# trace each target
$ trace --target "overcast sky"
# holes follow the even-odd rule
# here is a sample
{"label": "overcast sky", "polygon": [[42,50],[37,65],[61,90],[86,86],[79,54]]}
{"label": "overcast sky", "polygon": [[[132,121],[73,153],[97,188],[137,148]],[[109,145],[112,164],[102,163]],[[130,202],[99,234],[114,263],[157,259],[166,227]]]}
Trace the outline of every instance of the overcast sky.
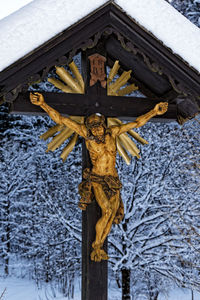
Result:
{"label": "overcast sky", "polygon": [[1,19],[7,16],[20,8],[29,3],[33,1],[34,0],[0,0],[0,19]]}

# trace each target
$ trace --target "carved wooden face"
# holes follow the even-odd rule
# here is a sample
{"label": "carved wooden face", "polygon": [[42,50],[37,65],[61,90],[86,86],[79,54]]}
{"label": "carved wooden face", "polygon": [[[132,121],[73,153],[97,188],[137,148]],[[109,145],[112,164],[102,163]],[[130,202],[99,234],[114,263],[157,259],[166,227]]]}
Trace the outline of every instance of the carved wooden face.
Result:
{"label": "carved wooden face", "polygon": [[97,126],[96,126],[92,128],[91,129],[91,133],[95,136],[100,136],[104,135],[104,127],[101,125]]}
{"label": "carved wooden face", "polygon": [[105,120],[104,116],[99,116],[95,114],[94,114],[90,116],[89,116],[86,121],[86,126],[88,130],[92,133],[92,135],[97,137],[99,136],[103,136],[105,132]]}

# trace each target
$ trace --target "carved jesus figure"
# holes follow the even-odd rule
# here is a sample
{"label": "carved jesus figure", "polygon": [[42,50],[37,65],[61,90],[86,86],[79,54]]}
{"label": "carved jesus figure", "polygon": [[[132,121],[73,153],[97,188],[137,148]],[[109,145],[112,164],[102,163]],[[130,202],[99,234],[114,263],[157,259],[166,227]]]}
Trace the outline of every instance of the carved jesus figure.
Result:
{"label": "carved jesus figure", "polygon": [[92,164],[92,169],[90,170],[86,169],[83,175],[84,180],[83,181],[79,188],[82,198],[79,205],[81,209],[85,209],[90,200],[91,193],[94,193],[95,198],[102,211],[102,215],[96,225],[96,237],[92,245],[93,250],[91,254],[91,259],[95,261],[108,260],[108,255],[103,249],[103,244],[111,229],[112,223],[120,223],[123,217],[123,206],[120,195],[121,182],[118,177],[117,171],[115,167],[116,159],[116,137],[134,128],[141,127],[153,117],[157,115],[162,115],[167,111],[168,105],[166,102],[161,102],[154,107],[151,111],[139,117],[134,121],[129,123],[117,126],[112,126],[107,129],[104,116],[95,114],[90,116],[86,119],[85,124],[79,124],[69,118],[65,117],[45,103],[43,95],[39,93],[30,94],[30,99],[33,104],[38,105],[58,124],[63,124],[74,131],[85,139],[87,148],[89,152]]}

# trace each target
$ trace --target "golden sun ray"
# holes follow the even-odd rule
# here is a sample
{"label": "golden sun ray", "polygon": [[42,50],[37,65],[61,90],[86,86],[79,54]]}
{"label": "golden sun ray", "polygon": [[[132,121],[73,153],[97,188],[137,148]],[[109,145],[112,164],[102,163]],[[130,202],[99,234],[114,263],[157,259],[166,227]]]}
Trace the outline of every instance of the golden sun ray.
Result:
{"label": "golden sun ray", "polygon": [[[56,74],[59,76],[60,80],[53,78],[48,78],[48,81],[56,87],[66,93],[75,93],[84,94],[85,88],[83,78],[73,60],[69,65],[70,69],[73,73],[74,77],[63,67],[59,67],[55,66],[56,70]],[[73,149],[78,139],[78,135],[74,133],[71,129],[64,125],[56,125],[52,127],[47,131],[39,137],[45,140],[52,137],[51,143],[48,143],[46,152],[50,151],[54,151],[62,145],[65,141],[71,137],[70,141],[67,145],[63,150],[60,157],[62,158],[63,162],[66,160],[69,154]],[[84,121],[84,117],[70,116],[70,118],[82,125]]]}
{"label": "golden sun ray", "polygon": [[107,94],[111,96],[123,96],[129,94],[134,91],[139,89],[138,88],[135,84],[133,84],[129,85],[121,89],[127,83],[131,76],[131,70],[127,71],[124,71],[113,83],[114,78],[117,74],[120,67],[118,59],[114,64],[110,71],[107,81]]}

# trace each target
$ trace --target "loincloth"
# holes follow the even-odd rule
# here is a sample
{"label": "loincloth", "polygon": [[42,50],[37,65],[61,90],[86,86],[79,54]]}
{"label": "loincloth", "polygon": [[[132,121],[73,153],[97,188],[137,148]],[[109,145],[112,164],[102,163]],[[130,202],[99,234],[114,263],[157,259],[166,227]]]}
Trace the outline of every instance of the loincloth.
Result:
{"label": "loincloth", "polygon": [[[91,203],[95,198],[94,199],[94,194],[92,188],[92,182],[98,183],[101,184],[103,190],[108,200],[118,193],[117,192],[122,188],[122,186],[121,182],[118,177],[113,177],[115,176],[109,175],[101,176],[91,172],[89,168],[86,168],[83,172],[83,181],[80,183],[78,188],[81,199],[79,203],[79,207],[83,210],[87,209],[87,205]],[[124,209],[122,201],[121,196],[120,194],[119,197],[120,203],[119,208],[116,214],[116,220],[114,220],[115,223],[119,223],[123,217],[123,215]]]}

